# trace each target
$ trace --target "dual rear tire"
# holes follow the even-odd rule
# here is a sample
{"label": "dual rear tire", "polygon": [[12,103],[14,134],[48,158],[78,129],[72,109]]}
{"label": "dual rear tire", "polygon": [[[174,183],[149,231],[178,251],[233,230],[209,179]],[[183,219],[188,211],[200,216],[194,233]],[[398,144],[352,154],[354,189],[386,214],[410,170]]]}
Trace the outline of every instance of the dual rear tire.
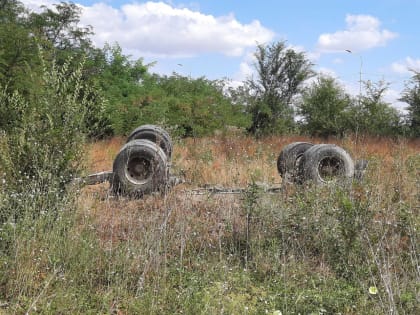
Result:
{"label": "dual rear tire", "polygon": [[294,142],[286,145],[280,153],[277,160],[277,169],[281,177],[287,182],[293,182],[294,178],[297,176],[299,169],[300,162],[303,155],[307,150],[313,146],[313,143],[301,142]]}
{"label": "dual rear tire", "polygon": [[326,184],[340,180],[346,179],[350,179],[354,177],[355,169],[353,160],[347,152],[339,146],[331,144],[321,144],[315,145],[304,142],[296,142],[285,146],[278,158],[277,163],[278,172],[284,181],[302,183],[310,180],[316,184]]}
{"label": "dual rear tire", "polygon": [[128,136],[127,143],[121,148],[114,161],[113,166],[113,175],[111,185],[113,192],[118,195],[125,195],[135,197],[140,197],[144,195],[159,191],[163,191],[166,187],[169,179],[169,163],[172,152],[172,142],[170,136],[163,128],[153,125],[144,125],[137,128]]}
{"label": "dual rear tire", "polygon": [[173,147],[171,138],[168,132],[159,126],[153,125],[142,125],[131,132],[127,139],[126,143],[139,139],[148,140],[158,145],[162,149],[169,160],[171,159]]}

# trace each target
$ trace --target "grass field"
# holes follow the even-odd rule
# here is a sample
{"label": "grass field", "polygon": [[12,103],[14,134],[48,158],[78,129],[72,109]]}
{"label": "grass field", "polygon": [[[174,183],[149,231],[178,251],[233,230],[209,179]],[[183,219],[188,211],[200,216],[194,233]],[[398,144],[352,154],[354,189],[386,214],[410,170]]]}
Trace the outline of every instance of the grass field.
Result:
{"label": "grass field", "polygon": [[[283,146],[294,141],[325,142],[325,140],[296,137],[275,137],[259,140],[239,135],[221,136],[208,138],[175,140],[171,171],[186,181],[164,194],[149,195],[139,200],[112,197],[106,183],[74,190],[75,202],[66,204],[58,219],[52,221],[48,218],[29,223],[8,236],[15,247],[9,258],[2,258],[0,313],[42,314],[413,314],[420,313],[419,217],[420,203],[420,141],[363,138],[329,139],[328,143],[336,143],[346,149],[354,159],[369,159],[369,166],[364,180],[353,184],[321,187],[285,185],[278,194],[265,193],[255,182],[277,185],[282,183],[276,169],[276,159]],[[86,173],[111,170],[113,160],[125,139],[114,138],[90,144],[87,149]],[[196,187],[215,186],[247,188],[245,193],[234,195],[193,194]]]}

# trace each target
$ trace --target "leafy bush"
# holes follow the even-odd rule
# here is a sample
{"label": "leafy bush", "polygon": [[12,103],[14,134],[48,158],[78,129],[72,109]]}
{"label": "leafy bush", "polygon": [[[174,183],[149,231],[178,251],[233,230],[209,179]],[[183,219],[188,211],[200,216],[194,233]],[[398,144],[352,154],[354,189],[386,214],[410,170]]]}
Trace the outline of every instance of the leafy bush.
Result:
{"label": "leafy bush", "polygon": [[[43,75],[39,79],[38,88],[32,92],[29,98],[21,96],[18,91],[10,95],[4,88],[0,93],[0,104],[3,110],[12,110],[15,114],[15,119],[12,124],[0,131],[0,255],[0,292],[1,300],[15,298],[21,302],[12,312],[31,312],[35,307],[36,301],[29,302],[27,298],[50,287],[54,288],[67,271],[79,265],[85,256],[89,252],[89,265],[92,260],[90,247],[86,248],[85,236],[75,240],[74,233],[74,211],[76,207],[76,186],[71,184],[72,180],[82,172],[84,165],[84,152],[86,135],[92,130],[86,124],[86,118],[89,114],[89,110],[95,106],[89,96],[89,88],[85,86],[82,77],[82,64],[75,70],[68,67],[69,63],[60,66],[43,62]],[[94,272],[89,272],[92,276],[99,275]],[[97,253],[97,258],[101,258],[101,253]],[[56,306],[59,312],[62,306]],[[91,282],[101,281],[96,278]],[[82,297],[83,292],[76,295]],[[78,280],[78,285],[84,285]]]}
{"label": "leafy bush", "polygon": [[131,88],[131,93],[121,102],[111,105],[109,109],[112,113],[111,120],[116,134],[127,134],[140,125],[152,123],[170,127],[173,135],[184,137],[212,135],[216,130],[223,131],[229,126],[245,127],[248,121],[241,105],[234,105],[223,93],[224,83],[220,81],[213,81],[202,78],[194,79],[175,75],[169,76],[145,76],[141,82],[136,82]]}
{"label": "leafy bush", "polygon": [[30,102],[17,91],[11,95],[3,89],[0,93],[0,103],[3,109],[12,111],[17,117],[13,125],[7,127],[0,136],[0,141],[2,149],[0,156],[0,167],[3,182],[2,189],[8,198],[8,210],[14,213],[9,213],[3,209],[1,223],[10,219],[15,220],[21,217],[30,209],[36,209],[37,215],[42,211],[59,211],[54,206],[55,202],[60,200],[65,194],[66,186],[73,178],[79,174],[83,165],[83,151],[86,135],[90,129],[86,124],[85,120],[93,106],[88,96],[89,87],[84,86],[82,78],[82,64],[74,71],[68,68],[69,62],[60,67],[52,64],[43,63],[43,72],[36,90],[31,91]]}
{"label": "leafy bush", "polygon": [[323,137],[334,136],[342,136],[349,128],[349,111],[352,102],[350,96],[344,92],[344,89],[333,78],[320,76],[318,80],[312,83],[310,87],[303,92],[302,100],[299,105],[299,113],[303,118],[302,127],[302,131],[314,136],[314,135]]}

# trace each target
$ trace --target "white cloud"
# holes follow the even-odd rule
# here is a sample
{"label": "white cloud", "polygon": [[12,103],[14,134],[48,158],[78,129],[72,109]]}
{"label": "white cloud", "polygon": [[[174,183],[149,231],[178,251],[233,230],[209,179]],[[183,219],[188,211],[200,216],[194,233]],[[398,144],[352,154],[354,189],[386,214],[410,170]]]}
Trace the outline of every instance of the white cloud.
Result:
{"label": "white cloud", "polygon": [[92,25],[95,33],[94,41],[100,48],[106,42],[111,43],[118,42],[123,49],[136,52],[140,55],[153,56],[192,56],[205,53],[219,53],[231,56],[241,56],[247,47],[254,47],[257,41],[263,43],[272,40],[274,33],[261,25],[259,21],[255,20],[248,24],[241,24],[233,15],[217,17],[205,14],[186,8],[177,8],[163,2],[129,3],[117,9],[103,3],[99,3],[89,7],[84,7],[81,22],[85,25]]}
{"label": "white cloud", "polygon": [[320,75],[325,76],[331,77],[334,78],[338,78],[338,77],[335,71],[332,69],[324,67],[321,67],[317,70]]}
{"label": "white cloud", "polygon": [[53,5],[55,2],[56,4],[60,2],[59,1],[49,0],[21,0],[20,2],[24,4],[26,8],[36,12],[40,12],[41,10],[41,6],[46,6],[50,8],[54,6]]}
{"label": "white cloud", "polygon": [[239,72],[236,76],[236,78],[241,80],[245,80],[253,75],[255,72],[254,67],[253,69],[252,65],[245,61],[242,61],[239,66]]}
{"label": "white cloud", "polygon": [[310,61],[314,63],[318,61],[320,59],[321,55],[319,52],[313,51],[309,51],[305,53],[306,56],[309,60]]}
{"label": "white cloud", "polygon": [[[209,53],[218,53],[230,56],[242,56],[245,52],[246,48],[255,47],[256,43],[265,43],[271,41],[275,36],[274,32],[266,28],[257,20],[247,24],[242,24],[232,15],[216,17],[212,15],[207,15],[195,10],[187,8],[177,8],[168,3],[150,1],[143,3],[134,2],[115,8],[103,1],[89,6],[82,6],[81,25],[92,25],[94,32],[93,41],[98,47],[102,47],[106,42],[112,44],[117,42],[124,50],[138,56],[161,57],[183,57]],[[24,5],[33,10],[38,11],[41,5],[51,6],[60,1],[46,0],[23,0]]]}
{"label": "white cloud", "polygon": [[404,75],[408,74],[412,74],[412,71],[415,71],[420,72],[420,59],[414,59],[410,57],[406,57],[404,61],[400,61],[392,63],[391,68],[393,72]]}
{"label": "white cloud", "polygon": [[384,101],[388,103],[393,107],[399,111],[404,114],[407,113],[406,107],[407,109],[408,104],[399,100],[401,96],[401,91],[398,91],[394,89],[388,89],[384,94]]}
{"label": "white cloud", "polygon": [[329,33],[321,34],[318,39],[318,49],[323,52],[341,52],[347,49],[354,51],[359,51],[369,49],[380,46],[385,46],[388,41],[396,38],[398,34],[385,29],[381,29],[380,21],[375,17],[368,15],[346,15],[346,22],[347,26],[345,30],[341,30],[334,33]]}
{"label": "white cloud", "polygon": [[252,76],[256,75],[255,64],[257,61],[255,54],[255,52],[250,49],[243,56],[239,66],[239,70],[234,76],[236,80],[245,80],[251,77]]}

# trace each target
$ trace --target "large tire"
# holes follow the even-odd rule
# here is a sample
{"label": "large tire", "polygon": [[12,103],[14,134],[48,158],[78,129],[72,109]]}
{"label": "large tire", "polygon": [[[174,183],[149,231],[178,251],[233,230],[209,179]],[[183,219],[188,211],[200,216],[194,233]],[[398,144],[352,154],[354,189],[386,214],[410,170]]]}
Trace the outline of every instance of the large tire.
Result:
{"label": "large tire", "polygon": [[168,180],[168,174],[167,157],[161,148],[155,143],[148,140],[134,140],[127,143],[122,147],[114,161],[113,167],[112,190],[117,194],[132,196],[137,197],[157,191],[162,190],[165,186]]}
{"label": "large tire", "polygon": [[298,171],[301,158],[306,151],[314,145],[306,142],[295,142],[285,146],[280,153],[277,160],[277,169],[279,173],[283,180],[288,181],[294,181]]}
{"label": "large tire", "polygon": [[324,184],[333,182],[344,179],[352,179],[354,175],[355,170],[353,161],[349,154],[345,150],[338,146],[330,144],[321,144],[313,146],[304,153],[301,159],[299,167],[298,178],[299,182],[310,181],[314,182],[316,184]]}
{"label": "large tire", "polygon": [[151,141],[159,145],[165,153],[169,161],[172,154],[173,145],[172,147],[172,141],[170,136],[167,131],[160,127],[155,125],[143,125],[133,130],[127,139],[127,143],[134,140],[138,139],[142,139]]}

